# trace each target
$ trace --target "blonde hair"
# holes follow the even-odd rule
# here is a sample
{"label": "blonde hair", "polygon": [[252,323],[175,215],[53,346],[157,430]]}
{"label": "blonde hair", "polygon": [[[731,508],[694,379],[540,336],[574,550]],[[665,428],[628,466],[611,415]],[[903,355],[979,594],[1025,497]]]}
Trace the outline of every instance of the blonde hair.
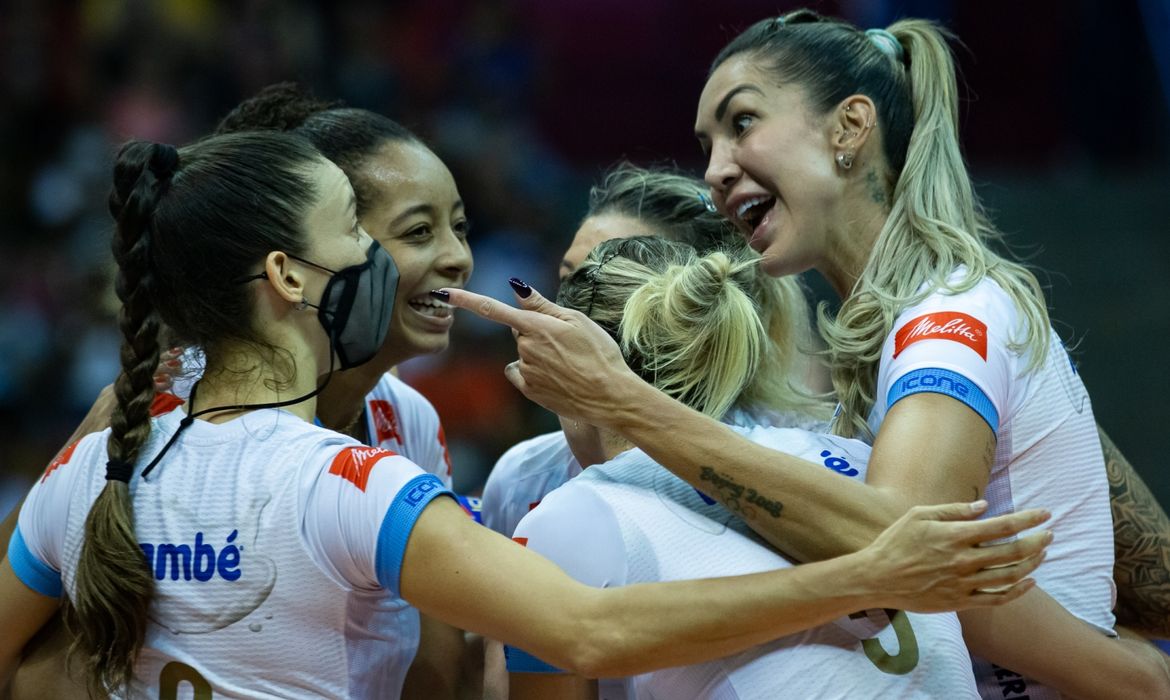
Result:
{"label": "blonde hair", "polygon": [[773,349],[756,297],[759,282],[758,259],[743,249],[719,250],[700,257],[692,246],[648,236],[606,241],[595,248],[580,267],[562,285],[557,303],[584,312],[618,341],[628,365],[645,380],[672,397],[714,418],[722,418],[731,408],[751,398],[753,386],[761,379],[767,385],[769,373],[781,370],[782,364],[767,361]]}
{"label": "blonde hair", "polygon": [[[668,240],[684,243],[699,255],[726,250],[736,260],[753,256],[734,227],[710,205],[709,187],[703,182],[676,170],[665,167],[646,168],[623,162],[607,170],[600,184],[591,189],[587,218],[615,213],[642,221],[653,228],[656,234]],[[814,358],[810,357],[813,335],[806,293],[797,277],[771,278],[757,266],[753,271],[757,278],[750,287],[761,321],[772,344],[761,360],[766,368],[745,391],[743,401],[759,408],[777,411],[792,411],[819,418],[827,418],[830,408],[824,400],[813,396],[803,384],[803,378]]]}
{"label": "blonde hair", "polygon": [[851,94],[865,94],[875,101],[889,175],[890,211],[862,273],[835,318],[828,317],[823,304],[818,311],[820,330],[827,343],[833,383],[841,407],[833,431],[846,436],[869,435],[866,417],[875,402],[877,371],[883,344],[900,312],[934,293],[959,294],[990,278],[1010,297],[1024,320],[1008,347],[1015,352],[1030,352],[1030,370],[1040,365],[1047,352],[1049,320],[1041,286],[1028,269],[995,253],[988,245],[1001,236],[983,212],[962,159],[958,136],[958,90],[953,59],[943,30],[926,20],[902,20],[887,28],[897,44],[802,9],[779,18],[761,21],[739,36],[718,55],[712,70],[732,56],[744,52],[762,59],[777,77],[802,86],[813,109],[825,114]]}

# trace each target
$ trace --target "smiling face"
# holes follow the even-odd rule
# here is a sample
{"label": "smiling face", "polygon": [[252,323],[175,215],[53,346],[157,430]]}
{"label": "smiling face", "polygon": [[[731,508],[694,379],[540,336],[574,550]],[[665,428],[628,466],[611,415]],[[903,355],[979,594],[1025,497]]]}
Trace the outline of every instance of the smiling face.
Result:
{"label": "smiling face", "polygon": [[452,307],[430,298],[428,291],[442,287],[462,288],[472,272],[473,262],[467,239],[468,223],[463,204],[451,173],[438,157],[420,143],[406,141],[391,141],[365,162],[361,175],[369,193],[370,206],[360,216],[363,228],[384,246],[394,259],[401,274],[391,328],[382,356],[393,364],[415,356],[442,351],[447,347],[453,320]]}
{"label": "smiling face", "polygon": [[734,223],[755,250],[763,255],[762,268],[773,277],[820,267],[833,248],[830,232],[843,191],[843,180],[836,171],[832,142],[833,124],[828,115],[818,115],[810,108],[800,85],[781,85],[748,54],[728,58],[709,78],[700,98],[695,132],[710,160],[705,175],[717,208]]}

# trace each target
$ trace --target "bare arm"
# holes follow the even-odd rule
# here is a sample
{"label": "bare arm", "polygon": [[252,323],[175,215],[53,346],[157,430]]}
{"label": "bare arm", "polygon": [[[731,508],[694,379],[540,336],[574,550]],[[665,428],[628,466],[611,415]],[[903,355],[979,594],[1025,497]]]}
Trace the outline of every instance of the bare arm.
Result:
{"label": "bare arm", "polygon": [[61,600],[40,594],[29,588],[17,578],[9,562],[6,558],[0,565],[0,625],[5,631],[0,637],[0,688],[7,688],[20,661],[23,648],[58,610]]}
{"label": "bare arm", "polygon": [[[1170,675],[1159,651],[1148,642],[1133,635],[1123,635],[1122,639],[1111,639],[1068,613],[1054,600],[1037,588],[1016,601],[1000,608],[961,612],[960,616],[966,641],[972,653],[990,659],[1011,658],[1010,668],[1042,683],[1059,689],[1068,697],[1096,700],[1107,698],[1170,698]],[[1037,636],[1037,630],[1043,630],[1043,641]]]}
{"label": "bare arm", "polygon": [[509,676],[510,700],[544,700],[548,698],[557,698],[561,700],[597,700],[598,696],[597,681],[573,675],[556,674],[512,673]]}
{"label": "bare arm", "polygon": [[426,615],[420,615],[420,640],[418,650],[405,678],[401,697],[405,700],[437,700],[458,698],[461,679],[464,649],[464,632],[445,623]]}
{"label": "bare arm", "polygon": [[1114,525],[1115,556],[1114,579],[1118,589],[1117,615],[1118,623],[1152,636],[1170,639],[1170,519],[1134,469],[1099,425],[1099,434],[1103,450],[1110,489],[1110,501]]}
{"label": "bare arm", "polygon": [[[454,502],[439,498],[424,509],[409,539],[402,568],[401,595],[423,612],[457,626],[518,646],[563,669],[589,677],[621,676],[721,657],[867,607],[894,607],[927,610],[1004,602],[1001,596],[973,591],[992,586],[995,579],[1017,580],[1039,562],[1033,557],[1018,565],[984,571],[989,560],[1008,562],[1039,551],[1045,536],[1036,534],[999,547],[972,546],[1007,530],[1019,531],[1040,522],[1045,515],[1034,511],[974,522],[949,522],[961,514],[971,518],[974,509],[962,504],[913,510],[861,552],[814,564],[749,576],[597,589],[576,582],[550,562],[503,537],[471,522]],[[1013,599],[1032,586],[1027,581],[1006,594]]]}

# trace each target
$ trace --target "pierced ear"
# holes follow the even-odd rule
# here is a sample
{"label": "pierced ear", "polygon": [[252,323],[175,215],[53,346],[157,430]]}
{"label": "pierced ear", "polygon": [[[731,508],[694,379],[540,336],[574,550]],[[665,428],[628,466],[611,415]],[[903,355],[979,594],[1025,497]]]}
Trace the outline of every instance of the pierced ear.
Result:
{"label": "pierced ear", "polygon": [[265,270],[269,283],[277,294],[284,299],[295,304],[300,303],[304,298],[304,282],[300,272],[291,264],[291,260],[284,252],[274,251],[268,254],[265,261]]}
{"label": "pierced ear", "polygon": [[844,99],[838,106],[834,123],[834,134],[833,145],[837,150],[859,153],[877,125],[877,110],[872,100],[865,95],[855,94]]}

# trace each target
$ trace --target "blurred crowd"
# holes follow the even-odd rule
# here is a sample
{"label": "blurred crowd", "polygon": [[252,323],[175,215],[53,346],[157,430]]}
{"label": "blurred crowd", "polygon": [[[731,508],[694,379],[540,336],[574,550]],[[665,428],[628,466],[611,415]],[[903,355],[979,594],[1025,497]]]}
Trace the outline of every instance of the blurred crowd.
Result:
{"label": "blurred crowd", "polygon": [[[701,171],[690,127],[708,61],[728,38],[752,21],[802,3],[866,26],[884,26],[898,16],[927,16],[943,21],[965,40],[959,56],[973,104],[962,130],[977,171],[1090,179],[1107,170],[1165,173],[1166,76],[1168,3],[966,2],[786,2],[746,0],[472,0],[289,2],[266,0],[8,0],[0,5],[0,277],[0,510],[5,513],[118,370],[106,195],[115,144],[130,137],[182,143],[207,133],[235,103],[269,83],[295,79],[324,97],[383,112],[418,132],[451,167],[472,218],[473,289],[508,299],[506,278],[515,274],[551,293],[559,260],[585,207],[588,188],[605,167],[624,157],[643,164],[668,161]],[[461,315],[450,351],[403,366],[402,376],[433,400],[447,428],[459,489],[473,492],[498,454],[519,439],[556,427],[552,416],[526,402],[501,376],[515,349],[507,332]]]}

